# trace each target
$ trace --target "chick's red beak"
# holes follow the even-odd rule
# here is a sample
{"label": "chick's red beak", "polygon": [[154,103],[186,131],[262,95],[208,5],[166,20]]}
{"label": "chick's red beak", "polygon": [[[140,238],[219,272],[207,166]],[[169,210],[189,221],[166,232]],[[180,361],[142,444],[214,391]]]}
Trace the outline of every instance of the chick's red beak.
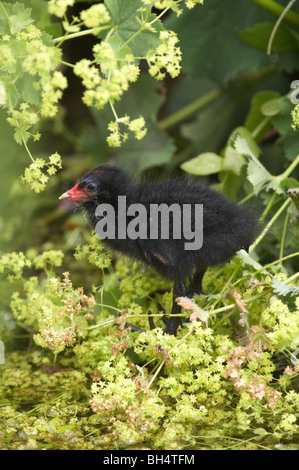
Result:
{"label": "chick's red beak", "polygon": [[59,198],[60,200],[81,201],[88,199],[88,197],[84,190],[82,188],[78,188],[78,186],[80,183],[79,181],[74,187],[62,194]]}

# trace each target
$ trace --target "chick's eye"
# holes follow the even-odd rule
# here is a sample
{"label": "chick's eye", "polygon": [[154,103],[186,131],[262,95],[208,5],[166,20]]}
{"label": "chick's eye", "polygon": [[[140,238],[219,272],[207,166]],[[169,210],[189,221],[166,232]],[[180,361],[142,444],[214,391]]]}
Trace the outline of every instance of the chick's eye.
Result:
{"label": "chick's eye", "polygon": [[94,183],[89,183],[86,187],[85,189],[90,192],[94,192],[97,188],[97,185]]}

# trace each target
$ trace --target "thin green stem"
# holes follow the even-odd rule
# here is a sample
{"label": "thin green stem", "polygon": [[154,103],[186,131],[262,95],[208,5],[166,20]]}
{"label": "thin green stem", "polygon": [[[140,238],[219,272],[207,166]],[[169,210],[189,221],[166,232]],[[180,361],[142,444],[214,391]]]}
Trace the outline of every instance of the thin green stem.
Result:
{"label": "thin green stem", "polygon": [[23,144],[29,156],[33,163],[35,161],[27,145],[26,141],[22,138]]}
{"label": "thin green stem", "polygon": [[299,272],[297,272],[284,281],[285,284],[290,284],[288,283],[292,282],[299,277]]}
{"label": "thin green stem", "polygon": [[165,8],[158,16],[155,16],[157,17],[148,24],[151,25],[153,24],[161,18],[170,8],[171,7],[169,7]]}
{"label": "thin green stem", "polygon": [[100,327],[105,326],[111,323],[115,322],[115,319],[110,319],[112,320],[108,320],[104,322],[94,325],[93,325],[89,327],[78,327],[79,330],[90,330]]}
{"label": "thin green stem", "polygon": [[294,257],[299,256],[299,250],[298,252],[292,253],[276,260],[264,266],[260,269],[256,271],[255,272],[255,276],[261,272],[266,271],[271,267],[277,265],[275,264],[279,264],[284,261]]}
{"label": "thin green stem", "polygon": [[74,68],[74,65],[70,63],[65,61],[61,61],[60,63],[69,67]]}
{"label": "thin green stem", "polygon": [[296,1],[297,0],[291,0],[288,4],[284,9],[283,11],[276,22],[274,27],[272,31],[268,42],[267,51],[267,55],[271,56],[272,45],[277,31],[280,25],[287,13],[289,11]]}
{"label": "thin green stem", "polygon": [[111,100],[110,98],[109,103],[114,116],[115,120],[118,121],[118,116],[115,109],[113,104]]}
{"label": "thin green stem", "polygon": [[66,40],[72,39],[80,37],[87,35],[92,34],[96,31],[103,31],[109,29],[113,28],[112,27],[111,25],[106,25],[108,26],[102,27],[93,28],[82,31],[77,32],[62,36],[59,37],[54,39],[54,43],[59,43],[59,45]]}
{"label": "thin green stem", "polygon": [[266,207],[263,213],[260,218],[261,223],[265,218],[269,212],[274,203],[278,193],[274,192],[271,197],[269,202]]}
{"label": "thin green stem", "polygon": [[[169,352],[169,354],[176,348],[184,341],[193,333],[193,328],[192,328],[173,346]],[[149,389],[156,378],[160,371],[164,365],[165,364],[165,360],[163,359],[160,364],[152,378],[147,387]]]}
{"label": "thin green stem", "polygon": [[279,177],[280,180],[286,179],[289,176],[299,163],[299,154],[298,154],[294,161],[291,164]]}
{"label": "thin green stem", "polygon": [[250,246],[249,251],[249,252],[253,250],[260,242],[262,240],[273,224],[280,215],[290,203],[291,202],[291,198],[287,198],[285,202],[284,203],[272,218],[261,233],[257,238],[254,243]]}
{"label": "thin green stem", "polygon": [[99,306],[112,309],[117,311],[120,312],[122,311],[122,309],[111,306],[106,304],[100,303],[95,303],[96,306]]}
{"label": "thin green stem", "polygon": [[203,108],[221,96],[225,91],[218,89],[214,89],[199,98],[183,108],[167,117],[159,122],[158,123],[158,127],[162,130],[166,130],[185,120],[201,109]]}
{"label": "thin green stem", "polygon": [[[273,0],[250,0],[254,3],[278,17],[280,17],[283,12],[285,8],[285,7],[279,4]],[[292,11],[287,11],[287,12],[284,17],[285,21],[296,26],[299,26],[299,14],[296,13]]]}
{"label": "thin green stem", "polygon": [[281,242],[280,251],[280,258],[283,258],[283,253],[285,244],[287,228],[289,219],[289,212],[287,212],[285,219],[283,230]]}
{"label": "thin green stem", "polygon": [[218,305],[216,304],[221,300],[224,293],[227,289],[228,287],[231,283],[234,278],[241,267],[242,263],[242,260],[239,260],[236,267],[235,268],[231,275],[219,294],[219,295],[214,305]]}
{"label": "thin green stem", "polygon": [[270,121],[270,117],[265,117],[251,133],[253,138],[256,138],[259,133]]}

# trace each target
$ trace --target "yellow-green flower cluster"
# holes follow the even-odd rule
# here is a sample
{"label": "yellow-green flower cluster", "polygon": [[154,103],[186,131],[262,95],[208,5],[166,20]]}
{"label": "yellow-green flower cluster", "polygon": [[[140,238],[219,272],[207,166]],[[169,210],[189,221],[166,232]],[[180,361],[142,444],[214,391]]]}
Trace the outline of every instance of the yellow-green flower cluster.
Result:
{"label": "yellow-green flower cluster", "polygon": [[272,346],[278,349],[288,349],[297,348],[299,344],[299,298],[295,300],[296,309],[290,310],[287,304],[278,299],[274,300],[267,309],[263,312],[263,317],[262,317],[264,324],[271,330],[268,334],[271,341]]}
{"label": "yellow-green flower cluster", "polygon": [[[12,298],[11,307],[15,317],[29,325],[33,326],[38,332],[34,337],[36,344],[50,349],[56,354],[62,351],[66,346],[70,346],[74,344],[78,336],[84,336],[84,332],[79,330],[79,326],[86,326],[86,322],[85,315],[89,317],[94,306],[94,299],[92,295],[88,296],[84,294],[83,288],[74,288],[68,273],[63,273],[64,278],[61,280],[55,277],[47,277],[42,285],[39,285],[38,278],[34,276],[24,282],[24,288],[26,295],[26,302],[16,291]],[[37,259],[37,263],[45,264],[46,259],[52,261],[56,252],[48,252],[42,261]],[[61,254],[58,250],[59,263],[61,260]]]}
{"label": "yellow-green flower cluster", "polygon": [[[25,58],[23,62],[23,68],[31,75],[37,75],[42,78],[48,78],[49,74],[53,70],[58,66],[61,56],[61,50],[51,45],[49,46],[44,43],[42,39],[34,39],[26,42],[26,54]],[[24,33],[21,33],[18,35],[20,40],[24,40]]]}
{"label": "yellow-green flower cluster", "polygon": [[145,127],[145,119],[141,116],[133,120],[130,120],[129,116],[122,117],[124,118],[119,118],[115,121],[110,122],[108,126],[110,133],[107,138],[107,141],[110,147],[120,147],[122,143],[126,141],[129,136],[127,132],[121,133],[119,123],[125,125],[130,131],[134,133],[136,139],[140,140],[146,135],[147,131]]}
{"label": "yellow-green flower cluster", "polygon": [[24,176],[20,177],[23,183],[28,183],[34,191],[38,193],[44,189],[49,179],[49,176],[54,174],[62,167],[61,162],[61,158],[59,154],[55,153],[49,157],[49,162],[47,163],[44,159],[36,158],[25,170]]}
{"label": "yellow-green flower cluster", "polygon": [[167,71],[173,79],[178,76],[181,68],[180,64],[181,58],[181,49],[177,46],[178,40],[177,35],[172,31],[162,31],[160,34],[161,43],[154,52],[149,53],[147,59],[149,67],[149,71],[150,75],[154,77],[158,80],[161,80],[165,78]]}
{"label": "yellow-green flower cluster", "polygon": [[60,71],[54,71],[53,76],[44,83],[42,81],[42,91],[41,95],[42,97],[41,112],[42,116],[47,117],[54,117],[58,110],[58,101],[62,98],[63,90],[67,88],[67,80]]}
{"label": "yellow-green flower cluster", "polygon": [[93,47],[95,59],[94,61],[83,59],[75,64],[74,69],[74,73],[80,77],[86,89],[83,95],[83,102],[88,106],[93,106],[97,109],[101,109],[110,101],[119,100],[124,92],[128,89],[130,82],[136,81],[139,75],[139,67],[132,63],[133,55],[128,55],[122,60],[121,65],[118,65],[117,55],[109,44],[104,42]]}
{"label": "yellow-green flower cluster", "polygon": [[111,256],[110,252],[105,249],[103,244],[95,234],[91,238],[89,243],[80,245],[77,247],[74,255],[76,259],[88,259],[89,263],[94,265],[100,269],[104,269],[108,267],[111,263]]}
{"label": "yellow-green flower cluster", "polygon": [[142,0],[142,2],[146,5],[150,5],[154,4],[155,8],[162,9],[160,10],[168,9],[172,9],[178,16],[184,11],[178,7],[184,2],[182,1],[184,1],[187,8],[189,9],[193,8],[196,4],[203,4],[203,0],[160,0],[156,1],[148,0]]}
{"label": "yellow-green flower cluster", "polygon": [[81,19],[84,23],[84,25],[88,28],[95,28],[99,27],[99,26],[107,23],[111,20],[110,15],[105,5],[101,4],[96,4],[85,10],[81,11],[80,15]]}
{"label": "yellow-green flower cluster", "polygon": [[291,115],[292,113],[292,126],[294,130],[299,129],[299,102],[293,109]]}
{"label": "yellow-green flower cluster", "polygon": [[0,274],[7,270],[9,273],[7,277],[9,281],[13,281],[13,280],[21,278],[25,267],[31,267],[31,262],[22,252],[16,253],[18,252],[10,252],[12,253],[7,253],[3,255],[0,259]]}
{"label": "yellow-green flower cluster", "polygon": [[203,4],[204,2],[204,0],[185,0],[186,7],[190,9],[194,7],[197,4]]}
{"label": "yellow-green flower cluster", "polygon": [[75,0],[50,0],[48,3],[48,12],[58,17],[62,18],[66,12],[66,11],[69,6],[73,6]]}

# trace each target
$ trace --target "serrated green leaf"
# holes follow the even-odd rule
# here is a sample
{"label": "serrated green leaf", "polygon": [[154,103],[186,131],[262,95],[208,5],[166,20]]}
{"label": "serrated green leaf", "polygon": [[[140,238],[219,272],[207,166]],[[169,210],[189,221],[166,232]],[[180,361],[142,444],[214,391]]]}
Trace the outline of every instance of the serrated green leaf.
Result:
{"label": "serrated green leaf", "polygon": [[25,73],[18,82],[17,85],[18,85],[18,89],[24,101],[25,101],[31,104],[37,104],[41,102],[41,95],[40,91],[36,89],[33,85],[34,82],[38,82],[40,78],[33,76],[32,76],[27,73]]}
{"label": "serrated green leaf", "polygon": [[181,167],[186,172],[197,175],[205,175],[214,174],[222,171],[223,167],[223,158],[216,154],[212,152],[206,152],[182,164]]}
{"label": "serrated green leaf", "polygon": [[271,282],[272,288],[273,286],[273,291],[279,295],[285,297],[287,296],[296,297],[299,295],[299,286],[290,286],[279,281],[278,279],[274,278]]}
{"label": "serrated green leaf", "polygon": [[4,83],[6,95],[9,99],[7,97],[7,102],[4,104],[8,107],[10,106],[14,107],[17,103],[20,97],[19,93],[15,85],[16,84],[5,82]]}
{"label": "serrated green leaf", "polygon": [[[145,57],[149,51],[157,48],[160,43],[159,36],[159,32],[164,29],[160,21],[155,21],[150,29],[144,29],[141,31],[141,25],[137,18],[140,18],[140,14],[139,10],[141,6],[139,0],[105,0],[105,4],[109,11],[115,28],[115,34],[120,40],[121,46],[124,44],[128,44],[133,53],[137,57]],[[150,23],[158,17],[151,13],[148,17],[147,22]]]}
{"label": "serrated green leaf", "polygon": [[166,23],[166,27],[176,31],[180,39],[180,45],[182,52],[182,60],[183,68],[189,72],[193,77],[204,77],[209,78],[219,84],[227,84],[229,80],[235,77],[242,71],[256,69],[267,64],[268,60],[261,52],[245,44],[239,36],[238,31],[251,26],[258,20],[262,21],[267,19],[270,15],[249,1],[240,2],[236,4],[235,0],[209,0],[199,7],[183,13],[177,18],[173,14]]}
{"label": "serrated green leaf", "polygon": [[[233,146],[241,155],[247,156],[252,155],[256,158],[258,158],[261,152],[261,150],[252,135],[245,127],[239,126],[233,131],[229,138],[229,145]],[[236,147],[238,144],[239,148]]]}
{"label": "serrated green leaf", "polygon": [[13,35],[20,31],[33,22],[33,20],[31,17],[31,9],[27,8],[21,3],[10,4],[1,2],[3,7],[0,11],[0,34],[4,35],[7,34],[11,34]]}
{"label": "serrated green leaf", "polygon": [[255,194],[258,194],[263,185],[267,183],[272,180],[272,176],[261,163],[249,147],[248,142],[238,134],[234,142],[234,148],[242,155],[249,157],[249,160],[247,168],[247,178],[251,183],[253,187]]}
{"label": "serrated green leaf", "polygon": [[242,249],[238,251],[236,256],[240,259],[246,264],[253,267],[254,269],[259,270],[263,270],[263,266],[259,263],[248,253],[243,249]]}
{"label": "serrated green leaf", "polygon": [[227,170],[231,171],[237,175],[240,175],[242,167],[243,167],[246,162],[246,161],[243,155],[242,155],[233,148],[231,146],[227,146],[224,153],[223,168],[223,170]]}

